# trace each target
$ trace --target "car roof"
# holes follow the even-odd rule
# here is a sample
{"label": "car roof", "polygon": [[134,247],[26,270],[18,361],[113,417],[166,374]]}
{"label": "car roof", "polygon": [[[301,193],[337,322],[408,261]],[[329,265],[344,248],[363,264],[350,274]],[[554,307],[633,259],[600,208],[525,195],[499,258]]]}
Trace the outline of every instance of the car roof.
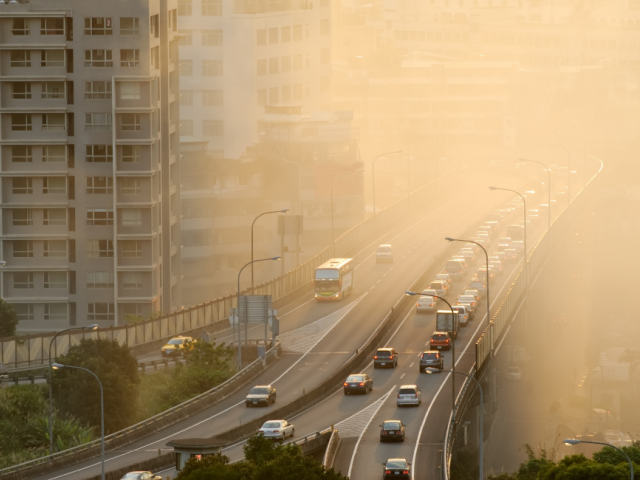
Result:
{"label": "car roof", "polygon": [[438,353],[438,354],[441,353],[437,350],[426,350],[421,353],[423,354],[427,354]]}
{"label": "car roof", "polygon": [[417,388],[419,387],[415,384],[405,384],[407,385],[402,385],[399,387],[400,389],[405,388]]}
{"label": "car roof", "polygon": [[397,419],[387,419],[383,421],[383,423],[390,422],[402,422],[401,420]]}
{"label": "car roof", "polygon": [[406,462],[408,461],[404,458],[391,458],[387,459],[387,462],[396,461],[402,461]]}
{"label": "car roof", "polygon": [[351,374],[347,375],[349,376],[362,376],[367,374],[364,373],[353,373]]}
{"label": "car roof", "polygon": [[271,385],[256,385],[252,388],[266,388],[271,387]]}
{"label": "car roof", "polygon": [[391,347],[380,347],[382,348],[378,348],[377,351],[390,351],[394,349]]}
{"label": "car roof", "polygon": [[447,335],[447,332],[443,331],[436,331],[431,335],[437,335],[435,334],[442,335]]}

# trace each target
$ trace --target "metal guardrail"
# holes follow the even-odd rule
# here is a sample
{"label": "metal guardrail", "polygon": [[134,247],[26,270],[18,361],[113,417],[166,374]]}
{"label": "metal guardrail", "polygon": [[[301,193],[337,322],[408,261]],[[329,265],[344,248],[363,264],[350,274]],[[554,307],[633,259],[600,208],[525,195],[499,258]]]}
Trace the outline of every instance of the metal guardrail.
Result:
{"label": "metal guardrail", "polygon": [[[68,352],[69,347],[78,344],[82,338],[103,338],[115,340],[131,348],[177,335],[228,319],[230,310],[237,302],[236,295],[230,295],[157,318],[134,324],[106,328],[95,331],[73,331],[59,335],[52,347],[52,357],[57,357]],[[376,231],[372,217],[356,225],[335,240],[335,257],[343,255],[378,231],[389,226],[410,211],[416,210],[432,197],[438,197],[433,187],[439,180],[435,179],[383,210],[376,215]],[[43,333],[0,339],[0,362],[9,368],[47,364],[49,356],[49,345],[56,332]],[[281,276],[257,286],[254,290],[256,295],[271,295],[274,301],[282,298],[311,283],[313,279],[316,267],[331,258],[331,246],[328,246],[313,257],[294,269]],[[440,167],[446,169],[440,178],[448,175],[457,169],[457,162],[449,162]]]}

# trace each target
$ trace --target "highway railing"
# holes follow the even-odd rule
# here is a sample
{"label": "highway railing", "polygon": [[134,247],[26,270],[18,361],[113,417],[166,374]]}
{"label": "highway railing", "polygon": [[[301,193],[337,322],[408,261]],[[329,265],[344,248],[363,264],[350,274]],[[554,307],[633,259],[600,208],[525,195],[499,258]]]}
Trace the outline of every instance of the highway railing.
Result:
{"label": "highway railing", "polygon": [[333,467],[335,460],[341,441],[339,435],[338,430],[331,426],[332,433],[325,451],[322,464],[328,469],[334,468]]}
{"label": "highway railing", "polygon": [[[79,344],[83,338],[104,338],[114,340],[133,349],[145,345],[222,322],[229,317],[230,309],[238,304],[236,295],[230,295],[163,316],[137,323],[100,329],[96,331],[71,331],[59,335],[52,347],[51,356],[55,358],[68,352],[70,346]],[[348,230],[336,239],[334,256],[338,257],[345,254],[380,230],[388,227],[411,212],[423,207],[428,201],[440,198],[434,187],[439,185],[435,179],[378,213],[375,232],[373,218],[369,218]],[[49,345],[56,332],[40,334],[25,335],[0,339],[0,362],[9,368],[40,365],[48,363],[49,355]],[[254,292],[258,295],[272,295],[273,302],[283,299],[306,286],[310,286],[314,276],[316,267],[325,262],[332,257],[331,246],[327,246],[312,258],[285,274],[255,287]],[[445,170],[440,178],[449,175],[457,169],[457,162],[446,162],[440,168]]]}
{"label": "highway railing", "polygon": [[[563,237],[570,231],[572,218],[578,218],[592,203],[600,191],[602,164],[600,160],[594,157],[588,157],[594,161],[598,162],[599,166],[592,177],[553,221],[550,230],[543,235],[529,252],[528,258],[529,262],[524,264],[502,301],[493,315],[490,323],[480,336],[476,343],[476,360],[471,370],[475,372],[478,382],[482,379],[492,359],[492,353],[506,332],[507,325],[527,295],[530,284],[543,268],[553,249],[553,242]],[[471,380],[467,378],[456,401],[456,421],[451,417],[448,425],[443,449],[444,479],[449,480],[451,458],[455,441],[459,431],[460,424],[459,419],[463,418],[464,414],[471,404],[476,391],[475,382],[471,386]]]}

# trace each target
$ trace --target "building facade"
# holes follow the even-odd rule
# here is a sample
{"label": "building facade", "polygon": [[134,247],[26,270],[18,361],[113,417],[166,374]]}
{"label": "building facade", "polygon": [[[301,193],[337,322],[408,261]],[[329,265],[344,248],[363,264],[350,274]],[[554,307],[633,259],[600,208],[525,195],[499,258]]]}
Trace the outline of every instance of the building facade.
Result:
{"label": "building facade", "polygon": [[20,321],[18,329],[23,332],[56,330],[96,323],[105,327],[121,323],[126,315],[142,317],[158,312],[167,312],[180,307],[179,142],[177,0],[157,0],[100,2],[83,0],[24,0],[0,5],[0,107],[1,253],[6,265],[1,272],[2,298],[16,307]]}

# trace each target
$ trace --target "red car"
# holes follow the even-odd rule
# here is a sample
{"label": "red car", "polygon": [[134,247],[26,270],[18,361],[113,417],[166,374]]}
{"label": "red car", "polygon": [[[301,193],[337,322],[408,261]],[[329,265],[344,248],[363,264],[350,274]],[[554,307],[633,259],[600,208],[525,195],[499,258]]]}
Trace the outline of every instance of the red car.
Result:
{"label": "red car", "polygon": [[430,343],[430,347],[432,350],[437,349],[439,350],[444,348],[448,350],[452,348],[452,341],[449,336],[447,332],[434,332],[431,338]]}

